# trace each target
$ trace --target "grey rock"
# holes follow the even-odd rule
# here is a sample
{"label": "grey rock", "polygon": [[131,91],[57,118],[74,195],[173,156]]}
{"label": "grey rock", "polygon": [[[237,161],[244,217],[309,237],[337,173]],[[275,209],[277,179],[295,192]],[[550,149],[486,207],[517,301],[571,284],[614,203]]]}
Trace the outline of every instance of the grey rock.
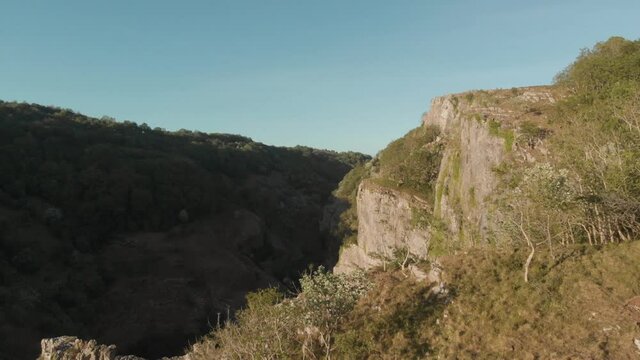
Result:
{"label": "grey rock", "polygon": [[407,249],[417,260],[426,258],[430,235],[427,229],[419,228],[412,225],[413,209],[428,208],[428,204],[423,200],[415,196],[393,189],[380,186],[370,181],[363,181],[358,188],[357,203],[358,227],[357,245],[351,246],[342,251],[338,262],[334,268],[334,273],[347,273],[356,269],[369,269],[382,263],[381,258],[390,258],[393,254],[393,250],[397,248]]}
{"label": "grey rock", "polygon": [[94,340],[85,341],[72,336],[61,336],[56,338],[44,339],[41,342],[41,354],[38,360],[116,360],[115,353],[117,348],[113,345],[100,345]]}
{"label": "grey rock", "polygon": [[[133,355],[115,355],[117,351],[115,345],[103,345],[99,344],[94,340],[81,340],[74,336],[62,336],[54,338],[44,339],[41,342],[41,354],[37,360],[147,360],[144,358]],[[183,356],[169,357],[164,357],[160,360],[191,360],[188,354]]]}

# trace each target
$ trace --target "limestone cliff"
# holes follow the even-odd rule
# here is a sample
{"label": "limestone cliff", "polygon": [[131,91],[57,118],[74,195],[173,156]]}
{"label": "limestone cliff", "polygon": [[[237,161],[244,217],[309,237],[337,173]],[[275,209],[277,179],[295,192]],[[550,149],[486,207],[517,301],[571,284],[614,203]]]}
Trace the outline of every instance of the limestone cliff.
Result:
{"label": "limestone cliff", "polygon": [[547,157],[547,153],[541,138],[534,142],[522,133],[521,125],[530,122],[540,122],[546,118],[546,109],[556,101],[552,89],[545,87],[528,87],[519,89],[485,92],[473,92],[462,95],[452,95],[434,99],[431,112],[424,116],[423,121],[424,125],[437,124],[447,135],[447,145],[443,157],[436,187],[435,215],[444,221],[450,233],[460,240],[476,243],[490,241],[498,230],[495,216],[492,211],[502,165],[510,162],[535,161],[536,157]]}
{"label": "limestone cliff", "polygon": [[367,268],[378,264],[380,260],[369,255],[377,254],[387,257],[393,256],[394,249],[406,249],[421,258],[426,257],[428,248],[429,236],[428,232],[412,224],[412,219],[416,211],[429,209],[430,205],[418,197],[395,189],[379,185],[372,181],[365,180],[359,185],[357,198],[358,234],[358,244],[344,249],[339,262],[334,269],[335,273],[346,272],[358,267],[363,267]]}
{"label": "limestone cliff", "polygon": [[[433,124],[439,126],[448,137],[447,145],[444,152],[436,187],[435,215],[443,219],[451,233],[457,235],[466,234],[471,241],[486,240],[487,234],[491,227],[488,210],[489,197],[497,185],[494,169],[504,160],[507,151],[511,151],[512,133],[505,130],[505,136],[495,136],[485,119],[508,121],[509,113],[499,108],[473,107],[470,103],[456,104],[458,98],[451,95],[434,99],[431,112],[426,115],[423,120],[425,125]],[[474,111],[476,118],[471,121],[468,117],[469,111]]]}
{"label": "limestone cliff", "polygon": [[[496,235],[498,225],[494,211],[496,189],[500,186],[500,171],[503,164],[513,161],[525,162],[547,157],[548,153],[541,139],[533,140],[523,135],[520,126],[526,122],[540,122],[546,118],[546,111],[559,95],[550,87],[529,87],[509,90],[477,91],[438,97],[432,101],[430,111],[423,116],[421,128],[437,128],[439,136],[429,144],[441,143],[437,173],[434,177],[432,199],[422,198],[402,182],[391,183],[379,180],[382,176],[374,171],[359,186],[356,201],[358,220],[357,243],[344,247],[334,271],[347,272],[355,268],[369,268],[380,263],[378,259],[391,257],[395,248],[407,249],[415,258],[425,258],[429,252],[434,250],[435,238],[445,242],[447,247],[461,248],[467,244],[490,242]],[[434,164],[417,164],[429,169]],[[417,147],[410,152],[421,150]]]}

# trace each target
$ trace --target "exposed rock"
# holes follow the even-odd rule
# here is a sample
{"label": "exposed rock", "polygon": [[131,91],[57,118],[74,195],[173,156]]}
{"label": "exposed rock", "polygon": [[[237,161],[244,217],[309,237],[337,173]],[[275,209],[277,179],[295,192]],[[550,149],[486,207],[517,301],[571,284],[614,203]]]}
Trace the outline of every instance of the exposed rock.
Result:
{"label": "exposed rock", "polygon": [[640,296],[635,296],[630,299],[625,303],[625,307],[628,311],[629,314],[633,320],[634,321],[640,326]]}
{"label": "exposed rock", "polygon": [[357,197],[358,205],[357,211],[358,215],[358,246],[364,249],[365,253],[370,254],[374,253],[390,257],[394,248],[405,248],[418,258],[426,258],[429,238],[429,232],[412,225],[413,210],[428,209],[429,205],[415,196],[410,195],[400,191],[380,186],[368,181],[364,181],[360,184]]}
{"label": "exposed rock", "polygon": [[[43,339],[41,342],[41,354],[38,360],[116,360],[115,352],[117,348],[113,345],[98,345],[95,340],[91,340],[85,341],[72,336],[63,336],[49,339]],[[132,360],[137,358],[129,359],[127,360]]]}
{"label": "exposed rock", "polygon": [[333,272],[340,273],[348,272],[357,268],[368,269],[381,263],[380,258],[389,258],[393,256],[393,250],[399,248],[406,249],[417,259],[426,259],[429,239],[429,231],[412,225],[412,218],[416,209],[428,209],[429,205],[418,197],[403,192],[378,185],[371,181],[363,181],[358,188],[357,202],[358,224],[358,236],[357,245],[353,245],[343,250]]}
{"label": "exposed rock", "polygon": [[[434,211],[436,216],[443,219],[452,234],[465,233],[485,238],[490,227],[488,209],[484,201],[498,184],[493,169],[503,161],[505,153],[505,139],[491,134],[486,118],[498,118],[510,115],[512,111],[493,106],[482,106],[467,101],[454,94],[433,99],[430,111],[423,116],[423,126],[438,126],[446,142],[437,180],[435,204],[428,204],[413,195],[376,184],[372,181],[363,181],[359,186],[357,199],[358,229],[357,249],[354,245],[342,251],[335,272],[344,272],[354,268],[369,268],[378,264],[375,258],[392,256],[394,248],[406,248],[418,259],[426,258],[430,239],[430,230],[413,226],[412,219],[415,210]],[[468,118],[469,113],[485,114],[478,120]]]}
{"label": "exposed rock", "polygon": [[[41,342],[41,353],[37,360],[147,360],[144,358],[133,355],[116,355],[117,350],[115,345],[103,345],[99,344],[94,340],[82,340],[72,336],[62,336],[54,338],[44,339]],[[192,360],[188,354],[183,356],[165,357],[159,360]]]}
{"label": "exposed rock", "polygon": [[549,91],[545,91],[539,88],[535,90],[525,90],[522,94],[518,96],[518,99],[529,102],[536,102],[545,101],[551,103],[555,103],[556,99]]}
{"label": "exposed rock", "polygon": [[457,117],[458,111],[458,105],[454,95],[448,95],[434,98],[431,103],[431,107],[429,111],[423,115],[422,123],[435,125],[440,129],[442,133],[445,133],[459,122],[459,118]]}
{"label": "exposed rock", "polygon": [[416,280],[421,281],[422,281],[429,278],[429,273],[426,272],[422,270],[413,264],[408,266],[408,269],[411,274]]}
{"label": "exposed rock", "polygon": [[425,211],[443,221],[449,233],[454,235],[449,241],[464,241],[470,243],[486,242],[498,232],[499,226],[494,210],[495,193],[500,180],[496,170],[510,161],[533,162],[548,155],[542,139],[536,139],[535,148],[527,144],[519,144],[518,132],[519,126],[523,121],[539,121],[545,117],[543,110],[557,100],[550,87],[527,87],[518,89],[471,92],[444,96],[433,99],[430,111],[423,115],[423,126],[436,126],[441,134],[436,141],[445,144],[435,187],[435,199],[433,204],[425,204],[409,193],[376,184],[373,180],[365,180],[359,185],[357,199],[358,232],[357,245],[344,249],[335,268],[335,272],[347,272],[355,268],[368,268],[381,264],[377,259],[390,257],[396,248],[408,249],[416,259],[426,258],[433,228],[416,228],[411,221],[415,209]]}
{"label": "exposed rock", "polygon": [[425,119],[425,125],[433,124],[441,127],[448,139],[441,164],[436,187],[437,198],[434,207],[436,215],[444,220],[453,234],[463,233],[485,239],[490,228],[488,208],[486,201],[497,185],[497,178],[493,169],[501,163],[505,155],[505,139],[491,134],[488,123],[465,118],[468,109],[463,112],[464,103],[458,103],[459,112],[453,113],[446,111],[438,114],[437,109],[447,109],[453,106],[451,96],[433,99],[432,110]]}
{"label": "exposed rock", "polygon": [[635,296],[626,301],[625,305],[630,309],[635,311],[640,312],[640,296]]}
{"label": "exposed rock", "polygon": [[356,244],[352,244],[341,251],[338,262],[333,269],[333,272],[338,274],[351,272],[358,269],[369,269],[381,265],[381,261],[368,255],[364,250]]}

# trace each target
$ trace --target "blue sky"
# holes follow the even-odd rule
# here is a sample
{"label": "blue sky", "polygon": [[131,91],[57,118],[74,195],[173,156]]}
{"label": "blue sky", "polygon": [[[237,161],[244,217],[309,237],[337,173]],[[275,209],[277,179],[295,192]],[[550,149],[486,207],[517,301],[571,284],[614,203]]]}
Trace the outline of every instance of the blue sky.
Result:
{"label": "blue sky", "polygon": [[61,1],[1,0],[0,5],[0,99],[32,102],[69,108],[95,117],[106,115],[174,130],[183,129],[241,134],[268,144],[291,146],[299,144],[338,150],[355,150],[373,154],[418,124],[422,113],[427,110],[432,96],[481,88],[502,88],[549,83],[555,74],[569,64],[581,49],[614,35],[640,39],[640,1],[542,0],[441,1],[413,0],[253,0],[165,1],[161,0]]}

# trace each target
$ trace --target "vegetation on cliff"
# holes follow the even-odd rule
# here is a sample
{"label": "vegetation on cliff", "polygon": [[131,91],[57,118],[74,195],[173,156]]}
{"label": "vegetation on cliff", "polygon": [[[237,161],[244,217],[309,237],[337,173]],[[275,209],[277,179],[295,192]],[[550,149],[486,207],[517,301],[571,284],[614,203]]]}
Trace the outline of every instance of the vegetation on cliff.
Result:
{"label": "vegetation on cliff", "polygon": [[390,143],[373,161],[372,179],[378,183],[412,193],[431,203],[433,202],[435,182],[439,170],[443,144],[439,139],[440,131],[436,126],[422,126],[412,130],[403,137]]}
{"label": "vegetation on cliff", "polygon": [[588,50],[584,50],[574,63],[557,76],[556,87],[570,94],[555,105],[547,121],[541,124],[521,126],[520,138],[526,141],[523,145],[531,149],[536,147],[541,138],[552,155],[533,163],[507,162],[501,170],[503,188],[499,197],[502,234],[497,234],[498,241],[513,244],[525,244],[530,251],[525,266],[525,280],[527,280],[527,268],[539,247],[546,246],[553,261],[554,249],[572,244],[600,245],[630,241],[638,238],[640,227],[640,171],[639,165],[640,148],[640,42],[613,38]]}
{"label": "vegetation on cliff", "polygon": [[[496,113],[487,117],[469,115],[469,120],[488,125],[490,135],[504,139],[505,160],[493,170],[499,178],[499,184],[491,204],[498,227],[491,230],[485,241],[470,241],[461,246],[442,246],[432,264],[444,269],[443,283],[418,282],[403,269],[376,269],[368,274],[373,285],[348,312],[341,314],[329,340],[321,336],[312,337],[318,346],[309,346],[310,338],[298,337],[311,330],[305,323],[297,323],[269,333],[268,339],[287,337],[292,340],[283,358],[385,359],[390,358],[629,358],[636,356],[640,311],[626,302],[640,294],[639,242],[640,220],[640,55],[640,41],[612,38],[588,50],[584,50],[575,62],[560,74],[550,91],[561,96],[545,103],[544,108],[528,107],[512,123],[501,122],[511,114],[509,106],[523,106],[522,97],[531,96],[516,89],[494,92],[472,92],[460,96],[468,103],[480,103]],[[339,193],[353,203],[358,182],[365,178],[437,201],[433,172],[439,165],[437,133],[420,139],[430,128],[421,128],[394,142],[366,167],[356,169],[344,179]],[[226,354],[223,358],[242,358],[225,350],[243,342],[242,337],[234,337],[224,330],[216,330],[211,337],[225,336],[225,343],[205,341],[196,347],[202,349],[213,343],[216,352]],[[262,321],[279,322],[272,312],[295,300],[270,303]],[[453,241],[454,236],[444,227],[439,227],[438,242]],[[241,329],[252,325],[241,320],[229,328]],[[350,215],[348,226],[352,240],[355,219]],[[430,261],[415,264],[427,271]],[[301,319],[309,309],[302,309]]]}
{"label": "vegetation on cliff", "polygon": [[370,282],[361,271],[346,275],[336,275],[325,271],[322,267],[305,275],[300,280],[301,290],[297,297],[284,300],[283,295],[273,288],[252,293],[247,296],[247,307],[239,312],[236,321],[227,321],[223,328],[219,326],[210,336],[193,346],[189,354],[195,360],[222,359],[243,359],[247,358],[266,359],[291,359],[325,357],[331,357],[334,352],[335,337],[344,317],[353,309],[356,303],[370,288]]}
{"label": "vegetation on cliff", "polygon": [[415,128],[401,138],[392,142],[368,163],[356,167],[347,174],[334,192],[334,196],[345,204],[345,209],[340,215],[339,221],[331,230],[334,237],[338,239],[344,247],[357,242],[358,222],[356,208],[356,197],[360,183],[365,180],[372,181],[382,186],[400,190],[416,196],[426,203],[434,203],[434,189],[442,156],[443,143],[439,137],[440,133],[439,129],[433,126]]}
{"label": "vegetation on cliff", "polygon": [[[319,295],[318,290],[305,285],[298,297],[281,302],[282,296],[272,289],[250,295],[248,307],[239,314],[238,320],[214,332],[190,350],[195,359],[241,359],[254,356],[265,359],[333,358],[338,359],[392,359],[455,358],[484,359],[507,358],[563,358],[568,357],[606,359],[634,358],[637,350],[633,343],[640,318],[640,311],[627,305],[627,301],[640,293],[640,241],[618,245],[607,245],[601,248],[582,245],[557,250],[552,263],[537,262],[531,267],[532,279],[527,285],[522,281],[521,272],[523,249],[474,249],[461,254],[442,256],[439,261],[445,272],[446,292],[436,283],[417,281],[398,268],[378,269],[368,274],[368,282],[358,275],[354,278],[331,277],[325,274],[308,275],[305,279],[319,279],[342,291],[322,292],[322,301],[304,302]],[[329,315],[331,327],[316,326],[306,320],[319,312]],[[363,293],[362,284],[368,283],[369,291]],[[340,302],[339,311],[332,311]],[[548,249],[540,251],[548,256]]]}

